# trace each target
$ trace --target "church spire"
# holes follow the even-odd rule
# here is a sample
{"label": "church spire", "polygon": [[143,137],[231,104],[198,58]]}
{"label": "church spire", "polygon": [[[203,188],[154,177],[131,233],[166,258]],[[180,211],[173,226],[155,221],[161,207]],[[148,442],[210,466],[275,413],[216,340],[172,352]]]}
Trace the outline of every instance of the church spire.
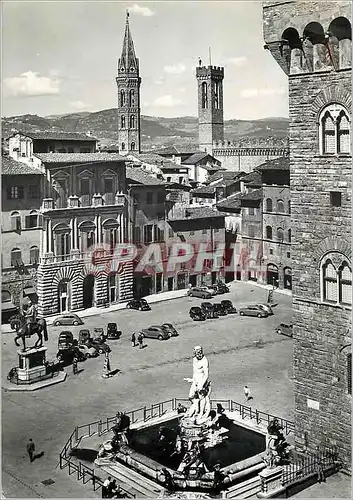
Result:
{"label": "church spire", "polygon": [[138,72],[139,68],[139,61],[136,55],[134,47],[133,41],[130,30],[129,21],[129,13],[127,10],[126,17],[125,32],[123,44],[122,53],[120,58],[118,62],[118,72],[122,71],[125,72]]}

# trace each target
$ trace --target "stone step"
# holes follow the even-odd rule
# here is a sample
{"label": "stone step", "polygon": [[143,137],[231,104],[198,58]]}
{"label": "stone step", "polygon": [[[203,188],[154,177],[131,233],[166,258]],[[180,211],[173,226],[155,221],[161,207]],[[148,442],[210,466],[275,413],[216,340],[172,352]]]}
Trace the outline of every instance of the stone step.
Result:
{"label": "stone step", "polygon": [[257,493],[261,491],[261,481],[259,476],[254,477],[243,482],[230,487],[226,491],[226,498],[248,498],[253,497]]}
{"label": "stone step", "polygon": [[155,483],[149,479],[139,474],[133,470],[121,464],[115,463],[114,465],[104,466],[102,467],[107,473],[116,478],[118,483],[120,483],[122,487],[129,491],[130,489],[133,493],[137,492],[137,497],[142,497],[155,498],[164,488]]}

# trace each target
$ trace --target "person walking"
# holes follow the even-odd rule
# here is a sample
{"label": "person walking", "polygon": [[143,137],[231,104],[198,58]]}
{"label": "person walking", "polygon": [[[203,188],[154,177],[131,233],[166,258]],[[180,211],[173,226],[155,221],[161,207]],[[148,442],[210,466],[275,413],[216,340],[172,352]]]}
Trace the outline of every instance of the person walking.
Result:
{"label": "person walking", "polygon": [[132,347],[135,347],[136,345],[136,334],[137,333],[133,332],[131,338]]}
{"label": "person walking", "polygon": [[144,345],[143,347],[143,338],[144,338],[142,333],[140,332],[138,336],[138,339],[139,349],[143,349]]}
{"label": "person walking", "polygon": [[107,352],[106,351],[105,355],[103,371],[103,378],[109,378],[110,376],[111,367],[110,366],[109,353]]}
{"label": "person walking", "polygon": [[33,462],[34,458],[35,445],[31,437],[28,442],[26,447],[28,455],[29,455],[30,462]]}
{"label": "person walking", "polygon": [[76,356],[74,356],[73,361],[73,373],[75,376],[78,372],[78,360]]}
{"label": "person walking", "polygon": [[247,401],[251,400],[252,399],[253,399],[251,395],[250,390],[246,384],[243,389],[244,390],[244,394]]}
{"label": "person walking", "polygon": [[110,487],[111,483],[111,476],[107,476],[109,477],[103,482],[102,489],[102,498],[109,498],[108,494],[109,494]]}

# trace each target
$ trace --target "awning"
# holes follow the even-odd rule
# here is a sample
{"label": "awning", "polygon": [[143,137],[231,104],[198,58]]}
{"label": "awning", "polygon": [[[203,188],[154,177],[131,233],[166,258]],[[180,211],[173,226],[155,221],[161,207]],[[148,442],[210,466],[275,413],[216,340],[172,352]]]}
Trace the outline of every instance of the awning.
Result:
{"label": "awning", "polygon": [[14,303],[10,301],[8,302],[1,303],[1,309],[2,313],[4,311],[16,310],[18,308],[13,304]]}
{"label": "awning", "polygon": [[27,296],[32,294],[36,294],[36,292],[34,288],[32,287],[25,287],[23,291],[24,295],[28,295]]}

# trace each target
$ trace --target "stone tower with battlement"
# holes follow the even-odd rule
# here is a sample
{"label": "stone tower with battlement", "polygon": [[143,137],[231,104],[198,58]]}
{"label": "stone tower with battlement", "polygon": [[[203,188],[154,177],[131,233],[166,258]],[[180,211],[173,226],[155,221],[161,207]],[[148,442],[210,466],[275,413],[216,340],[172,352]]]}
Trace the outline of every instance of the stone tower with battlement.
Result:
{"label": "stone tower with battlement", "polygon": [[130,30],[129,21],[129,14],[127,13],[124,39],[122,53],[118,61],[117,75],[116,79],[118,94],[118,104],[117,108],[118,116],[118,135],[119,153],[123,155],[134,152],[140,152],[140,91],[141,79],[139,75],[139,60],[136,56],[133,41]]}
{"label": "stone tower with battlement", "polygon": [[295,410],[295,444],[298,449],[314,452],[319,448],[337,447],[340,459],[351,469],[351,314],[352,299],[351,210],[351,129],[352,109],[351,86],[351,1],[291,1],[263,0],[263,23],[265,46],[288,77],[290,130],[289,140],[292,238],[291,248],[293,307],[293,367]]}
{"label": "stone tower with battlement", "polygon": [[199,149],[212,155],[214,141],[223,141],[224,137],[223,102],[223,90],[224,68],[213,66],[200,66],[196,70],[196,76],[198,84],[198,106],[199,128]]}

